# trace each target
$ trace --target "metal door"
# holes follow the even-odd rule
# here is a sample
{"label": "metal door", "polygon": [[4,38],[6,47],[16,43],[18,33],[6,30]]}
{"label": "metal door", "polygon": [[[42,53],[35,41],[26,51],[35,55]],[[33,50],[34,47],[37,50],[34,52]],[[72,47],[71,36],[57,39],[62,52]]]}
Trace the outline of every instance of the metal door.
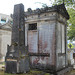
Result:
{"label": "metal door", "polygon": [[31,30],[29,31],[28,32],[28,49],[29,53],[38,53],[38,32],[35,30]]}

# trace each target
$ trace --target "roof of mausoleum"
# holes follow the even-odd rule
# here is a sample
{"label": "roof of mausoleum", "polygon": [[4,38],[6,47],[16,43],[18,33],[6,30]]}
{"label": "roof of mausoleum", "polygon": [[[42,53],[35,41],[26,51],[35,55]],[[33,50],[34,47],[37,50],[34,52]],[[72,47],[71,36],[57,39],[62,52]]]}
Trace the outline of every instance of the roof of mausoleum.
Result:
{"label": "roof of mausoleum", "polygon": [[38,8],[35,10],[33,10],[30,8],[29,7],[27,12],[25,12],[25,16],[27,16],[32,15],[45,13],[50,12],[57,12],[63,16],[67,19],[69,19],[69,15],[66,9],[64,4],[59,4],[61,5],[57,5],[50,7]]}

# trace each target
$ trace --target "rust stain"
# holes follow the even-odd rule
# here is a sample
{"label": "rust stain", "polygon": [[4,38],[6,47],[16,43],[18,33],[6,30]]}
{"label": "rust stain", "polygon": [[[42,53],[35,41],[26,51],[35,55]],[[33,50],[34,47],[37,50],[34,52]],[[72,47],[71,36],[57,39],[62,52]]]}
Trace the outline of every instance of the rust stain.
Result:
{"label": "rust stain", "polygon": [[55,32],[53,32],[53,34],[52,45],[51,49],[52,51],[52,57],[51,55],[52,61],[52,65],[55,65]]}
{"label": "rust stain", "polygon": [[49,60],[47,59],[50,57],[46,57],[46,63],[47,65]]}
{"label": "rust stain", "polygon": [[42,35],[39,40],[39,53],[42,53],[47,52],[46,50],[48,43],[47,45],[47,41],[45,41],[43,45],[42,40]]}
{"label": "rust stain", "polygon": [[29,43],[28,42],[29,46],[29,52],[32,52],[32,43],[33,37],[31,37]]}
{"label": "rust stain", "polygon": [[43,52],[42,51],[42,36],[40,36],[39,41],[39,53]]}
{"label": "rust stain", "polygon": [[30,42],[29,44],[29,52],[31,52],[32,48],[32,44]]}
{"label": "rust stain", "polygon": [[43,52],[47,52],[46,47],[47,49],[47,45],[48,45],[46,41],[45,41],[43,45],[43,49],[42,47]]}
{"label": "rust stain", "polygon": [[[48,53],[48,51],[46,49],[48,44],[47,41],[46,42],[45,40],[43,44],[43,40],[42,34],[39,38],[38,42],[39,50],[38,48],[38,53],[46,53],[44,52]],[[34,46],[32,42],[34,42],[31,40],[34,40],[33,36],[33,32],[30,32],[28,36],[29,36],[28,40],[29,39],[28,43],[29,47],[29,52],[33,52],[33,46]]]}
{"label": "rust stain", "polygon": [[38,64],[39,58],[35,58],[33,61],[33,64]]}
{"label": "rust stain", "polygon": [[48,45],[46,41],[45,40],[44,48],[47,48],[47,44]]}
{"label": "rust stain", "polygon": [[44,60],[44,57],[41,57],[42,60]]}

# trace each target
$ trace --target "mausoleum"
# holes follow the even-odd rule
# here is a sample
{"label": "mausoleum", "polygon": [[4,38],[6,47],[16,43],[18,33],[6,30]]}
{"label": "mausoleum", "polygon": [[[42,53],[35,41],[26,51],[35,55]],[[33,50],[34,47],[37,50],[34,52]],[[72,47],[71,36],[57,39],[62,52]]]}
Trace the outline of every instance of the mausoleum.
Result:
{"label": "mausoleum", "polygon": [[[67,34],[66,36],[67,30],[67,21],[69,18],[69,16],[64,4],[58,5],[56,5],[52,7],[47,7],[39,9],[33,10],[30,7],[27,12],[24,12],[24,8],[22,4],[18,4],[20,5],[15,5],[14,10],[13,22],[12,31],[12,42],[11,46],[8,46],[8,51],[6,57],[6,72],[13,73],[18,73],[22,72],[23,73],[29,71],[31,69],[35,69],[44,70],[50,72],[56,72],[60,70],[62,70],[68,68],[67,51]],[[15,65],[15,67],[11,66],[14,65]],[[14,69],[11,69],[12,68]]]}

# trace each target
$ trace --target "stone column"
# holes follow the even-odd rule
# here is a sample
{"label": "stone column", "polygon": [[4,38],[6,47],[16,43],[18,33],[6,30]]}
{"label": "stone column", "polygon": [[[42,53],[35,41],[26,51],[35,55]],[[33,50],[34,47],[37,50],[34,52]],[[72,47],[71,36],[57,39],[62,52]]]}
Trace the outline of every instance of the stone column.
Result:
{"label": "stone column", "polygon": [[27,73],[25,72],[29,71],[29,58],[27,54],[28,54],[27,47],[25,47],[25,27],[24,12],[24,8],[23,4],[17,4],[19,5],[15,5],[14,8],[13,20],[12,33],[12,42],[11,46],[8,46],[8,51],[6,55],[6,72],[9,73]]}

